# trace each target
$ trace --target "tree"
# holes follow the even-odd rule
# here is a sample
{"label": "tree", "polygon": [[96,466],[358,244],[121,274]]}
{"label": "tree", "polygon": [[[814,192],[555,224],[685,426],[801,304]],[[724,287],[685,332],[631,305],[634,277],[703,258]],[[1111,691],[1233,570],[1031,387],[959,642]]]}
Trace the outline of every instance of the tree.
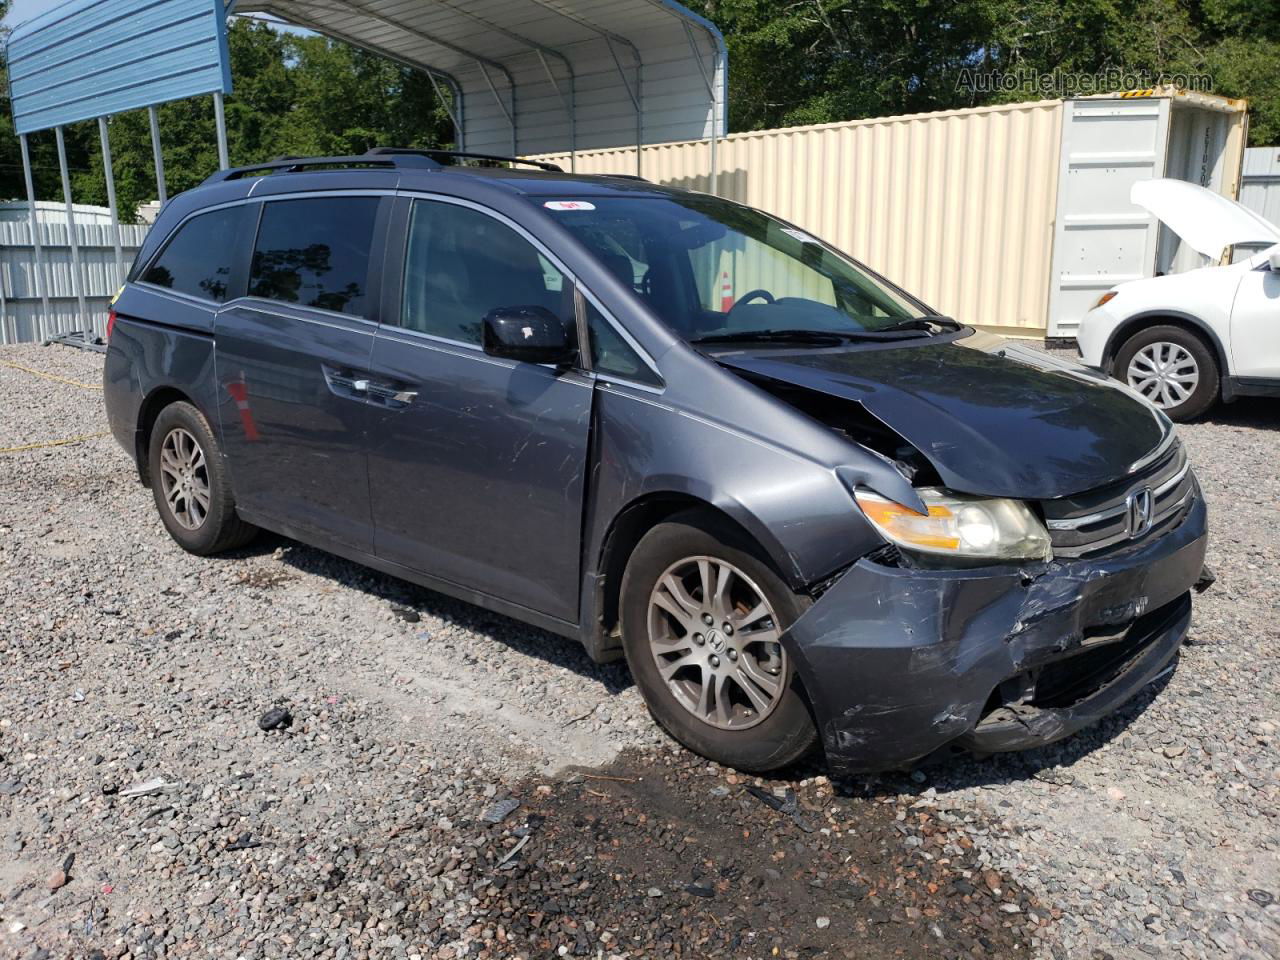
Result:
{"label": "tree", "polygon": [[726,35],[730,54],[730,127],[741,130],[854,119],[1060,95],[1035,88],[982,92],[959,82],[964,75],[1001,73],[1105,75],[1107,71],[1153,78],[1176,73],[1210,75],[1217,93],[1251,100],[1251,143],[1264,144],[1280,139],[1280,21],[1267,4],[1249,0],[982,0],[961,4],[921,0],[690,0],[690,4],[714,21]]}

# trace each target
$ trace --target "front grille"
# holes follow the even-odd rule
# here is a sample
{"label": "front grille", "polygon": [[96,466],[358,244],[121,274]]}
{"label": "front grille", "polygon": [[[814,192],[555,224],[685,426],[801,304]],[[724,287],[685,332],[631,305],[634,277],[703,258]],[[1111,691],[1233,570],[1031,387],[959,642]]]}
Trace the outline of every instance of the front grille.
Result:
{"label": "front grille", "polygon": [[[1195,483],[1185,451],[1180,442],[1175,441],[1155,461],[1120,481],[1081,495],[1041,502],[1056,557],[1081,557],[1103,551],[1110,547],[1153,536],[1175,525],[1182,517],[1194,497]],[[1151,491],[1151,526],[1134,537],[1131,525],[1130,496],[1139,494],[1145,488]]]}

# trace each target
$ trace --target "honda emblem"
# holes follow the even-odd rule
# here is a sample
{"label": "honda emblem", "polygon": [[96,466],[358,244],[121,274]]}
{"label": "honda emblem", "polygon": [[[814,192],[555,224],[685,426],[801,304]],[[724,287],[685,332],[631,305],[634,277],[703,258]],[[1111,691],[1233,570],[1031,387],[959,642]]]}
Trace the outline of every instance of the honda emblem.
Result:
{"label": "honda emblem", "polygon": [[1150,488],[1144,487],[1130,493],[1126,499],[1127,532],[1130,539],[1136,539],[1149,531],[1153,521],[1153,495]]}

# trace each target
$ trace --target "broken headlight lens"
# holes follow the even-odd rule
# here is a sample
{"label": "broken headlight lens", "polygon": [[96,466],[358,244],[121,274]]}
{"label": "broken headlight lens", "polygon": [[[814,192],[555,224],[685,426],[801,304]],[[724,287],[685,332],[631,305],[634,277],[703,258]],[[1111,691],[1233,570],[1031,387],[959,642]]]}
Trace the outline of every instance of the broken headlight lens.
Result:
{"label": "broken headlight lens", "polygon": [[855,490],[855,498],[866,516],[884,537],[902,549],[925,554],[963,559],[1048,561],[1052,556],[1051,540],[1044,525],[1023,502],[1011,499],[974,497],[926,487],[917,491],[929,511],[924,514],[863,488]]}

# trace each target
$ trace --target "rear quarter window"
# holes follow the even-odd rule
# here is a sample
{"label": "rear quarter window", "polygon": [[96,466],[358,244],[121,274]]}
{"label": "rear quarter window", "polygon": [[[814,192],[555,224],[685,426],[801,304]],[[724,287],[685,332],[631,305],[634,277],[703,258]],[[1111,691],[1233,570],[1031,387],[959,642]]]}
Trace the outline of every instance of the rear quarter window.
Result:
{"label": "rear quarter window", "polygon": [[212,211],[192,217],[178,228],[157,257],[140,277],[143,282],[191,296],[220,303],[228,299],[238,234],[246,208],[241,205]]}

